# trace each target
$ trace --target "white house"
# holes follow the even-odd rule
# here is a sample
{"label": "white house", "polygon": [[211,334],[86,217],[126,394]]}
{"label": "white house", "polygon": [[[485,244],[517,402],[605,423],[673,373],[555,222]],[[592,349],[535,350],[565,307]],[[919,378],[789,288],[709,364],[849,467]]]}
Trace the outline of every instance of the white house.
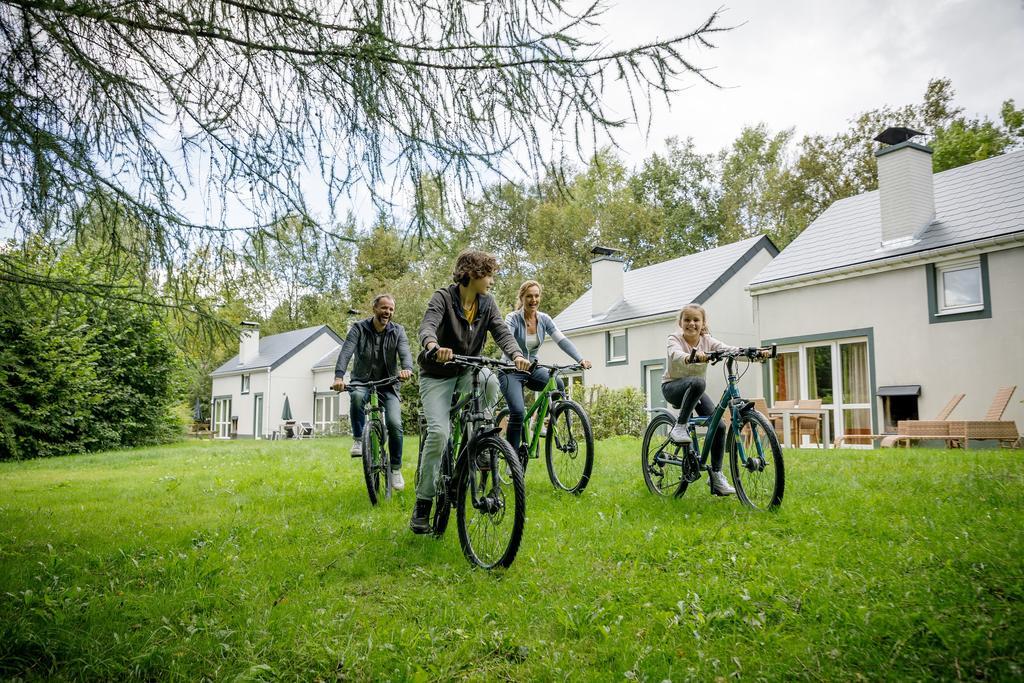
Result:
{"label": "white house", "polygon": [[[756,346],[759,340],[753,318],[752,301],[746,290],[748,282],[774,258],[779,251],[767,237],[760,236],[630,271],[625,271],[623,259],[611,250],[597,248],[592,263],[592,287],[553,319],[557,325],[594,366],[586,375],[586,384],[600,384],[610,388],[641,387],[650,407],[665,405],[659,388],[665,365],[667,335],[677,330],[676,318],[683,305],[696,301],[706,308],[711,334],[726,343],[738,346]],[[763,396],[762,373],[753,368],[740,382],[741,392],[752,397]],[[715,397],[724,389],[725,381],[717,367],[708,371],[708,392]],[[543,359],[555,358],[561,353],[554,344],[547,341],[541,352]]]}
{"label": "white house", "polygon": [[280,430],[286,398],[294,421],[311,423],[318,434],[336,429],[340,417],[348,413],[348,395],[331,391],[335,365],[343,340],[326,324],[260,338],[258,324],[243,323],[239,354],[212,372],[212,426],[215,438],[265,438]]}
{"label": "white house", "polygon": [[[1024,383],[1024,152],[1011,153],[933,175],[930,149],[909,139],[915,132],[892,128],[877,139],[891,143],[877,150],[880,189],[836,202],[750,281],[760,342],[779,344],[782,352],[770,369],[770,399],[821,398],[830,412],[833,434],[892,433],[898,419],[932,419],[954,394],[967,393],[949,419],[980,420],[998,388]],[[1024,411],[1019,390],[1003,418],[1022,424]]]}

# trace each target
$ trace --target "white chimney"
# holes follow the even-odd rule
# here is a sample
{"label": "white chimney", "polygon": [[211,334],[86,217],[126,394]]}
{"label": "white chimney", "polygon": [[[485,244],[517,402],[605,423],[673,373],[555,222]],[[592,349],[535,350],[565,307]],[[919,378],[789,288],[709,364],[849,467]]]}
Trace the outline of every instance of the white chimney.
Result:
{"label": "white chimney", "polygon": [[909,140],[922,133],[905,128],[889,128],[874,139],[887,145],[875,152],[878,168],[878,181],[881,212],[881,242],[883,247],[894,246],[919,238],[935,218],[932,160],[932,150],[928,147]]}
{"label": "white chimney", "polygon": [[245,364],[254,360],[259,354],[259,323],[246,321],[241,321],[240,341],[239,360],[240,364]]}
{"label": "white chimney", "polygon": [[619,250],[597,246],[590,252],[596,256],[591,260],[592,272],[592,286],[591,290],[592,304],[592,316],[596,318],[604,315],[615,305],[624,299],[624,259],[619,254]]}

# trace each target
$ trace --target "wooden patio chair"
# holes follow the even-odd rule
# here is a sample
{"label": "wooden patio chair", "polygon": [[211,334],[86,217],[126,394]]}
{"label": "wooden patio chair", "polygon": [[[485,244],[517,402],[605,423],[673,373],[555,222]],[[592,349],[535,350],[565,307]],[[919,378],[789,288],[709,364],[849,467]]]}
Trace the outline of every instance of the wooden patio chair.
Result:
{"label": "wooden patio chair", "polygon": [[1002,446],[1014,447],[1020,444],[1020,436],[1015,422],[1001,419],[1017,386],[1013,385],[1000,388],[996,393],[990,406],[983,419],[979,421],[965,421],[960,423],[964,436],[964,449],[968,447],[968,440],[995,440]]}
{"label": "wooden patio chair", "polygon": [[[772,411],[795,408],[797,403],[795,400],[776,400],[772,407]],[[772,422],[773,427],[777,434],[781,435],[783,431],[782,415],[778,414],[774,415],[767,415]]]}
{"label": "wooden patio chair", "polygon": [[[909,447],[911,438],[924,438],[945,440],[949,446],[958,445],[955,439],[949,439],[948,417],[965,396],[964,392],[953,395],[932,420],[906,420],[898,422],[896,434],[853,434],[838,436],[834,439],[833,447],[838,448],[846,441],[858,441],[862,439],[872,442],[876,439],[880,440],[880,447],[891,447],[901,443]],[[914,432],[915,435],[907,434],[908,431]],[[906,426],[905,430],[901,425]]]}
{"label": "wooden patio chair", "polygon": [[[798,415],[793,415],[793,429],[796,435],[796,442],[798,445],[802,444],[802,434],[808,434],[813,442],[816,443],[821,440],[821,425],[825,415]],[[821,409],[822,405],[822,399],[805,399],[798,402],[796,408],[801,409]]]}

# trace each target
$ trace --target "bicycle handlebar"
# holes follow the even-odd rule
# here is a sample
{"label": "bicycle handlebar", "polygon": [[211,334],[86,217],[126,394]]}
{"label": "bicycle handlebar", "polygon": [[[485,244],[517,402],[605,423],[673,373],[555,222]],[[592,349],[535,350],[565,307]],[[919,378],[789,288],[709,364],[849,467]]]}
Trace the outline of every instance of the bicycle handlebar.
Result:
{"label": "bicycle handlebar", "polygon": [[488,367],[505,371],[516,371],[517,369],[515,365],[495,358],[479,356],[467,356],[454,354],[451,360],[445,364],[454,364],[472,367]]}
{"label": "bicycle handlebar", "polygon": [[579,363],[575,363],[566,365],[544,364],[535,360],[532,367],[538,367],[550,370],[548,371],[559,372],[568,370],[571,371],[582,371],[586,369]]}
{"label": "bicycle handlebar", "polygon": [[383,379],[372,381],[353,381],[346,384],[343,391],[350,391],[356,388],[375,388],[387,386],[394,384],[400,381],[398,375]]}
{"label": "bicycle handlebar", "polygon": [[[713,365],[724,359],[742,357],[752,361],[762,362],[777,357],[777,345],[774,344],[769,347],[742,347],[736,350],[714,351],[706,354],[708,363]],[[687,360],[688,364],[696,361],[697,348],[693,348]],[[766,357],[761,355],[765,351],[770,351],[770,355]]]}

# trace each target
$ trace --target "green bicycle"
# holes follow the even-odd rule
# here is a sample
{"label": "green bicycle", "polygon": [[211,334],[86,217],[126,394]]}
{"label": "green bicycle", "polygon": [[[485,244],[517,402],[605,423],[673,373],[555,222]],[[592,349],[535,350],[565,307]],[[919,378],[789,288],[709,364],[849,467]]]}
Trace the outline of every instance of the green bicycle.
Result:
{"label": "green bicycle", "polygon": [[[433,508],[432,534],[439,538],[445,534],[453,506],[456,510],[460,545],[466,558],[474,565],[486,569],[511,566],[521,542],[525,521],[526,496],[522,470],[517,457],[484,408],[480,373],[486,367],[507,371],[514,366],[492,358],[455,355],[449,363],[472,369],[472,391],[454,396],[450,413],[451,427],[450,435],[441,459]],[[421,476],[425,426],[425,419],[420,415],[421,436],[416,473],[417,485]]]}
{"label": "green bicycle", "polygon": [[[561,365],[548,365],[537,363],[536,367],[548,368],[550,376],[544,388],[538,392],[536,398],[524,415],[522,442],[518,453],[524,474],[527,468],[529,459],[539,459],[540,438],[545,438],[545,454],[549,479],[556,488],[578,495],[584,491],[591,477],[594,459],[594,442],[591,424],[585,410],[558,390],[556,380],[559,373],[567,371],[579,371],[584,368],[579,364]],[[497,413],[496,422],[504,431],[509,412],[507,407]],[[547,418],[546,435],[543,427],[530,428],[531,419],[536,416],[535,425],[544,425]]]}
{"label": "green bicycle", "polygon": [[378,391],[399,381],[399,377],[391,377],[380,380],[367,382],[354,381],[347,384],[344,390],[368,388],[369,392],[365,424],[362,437],[362,458],[364,477],[371,505],[376,505],[381,498],[390,500],[393,492],[390,473],[390,460],[383,408],[379,403]]}
{"label": "green bicycle", "polygon": [[[754,509],[774,509],[781,505],[785,486],[784,464],[781,446],[770,421],[753,408],[753,403],[742,398],[736,385],[738,378],[735,366],[738,357],[753,361],[768,360],[760,353],[771,350],[770,359],[776,356],[776,346],[768,348],[746,348],[735,351],[720,351],[707,354],[709,363],[714,364],[724,360],[727,385],[718,404],[709,417],[691,416],[687,422],[692,445],[682,446],[669,441],[668,435],[677,420],[674,414],[663,408],[654,409],[654,414],[645,431],[642,444],[642,469],[645,482],[651,492],[663,496],[682,497],[689,485],[700,479],[701,471],[709,469],[708,463],[714,434],[727,410],[731,419],[727,432],[725,449],[728,454],[733,485],[741,502]],[[703,445],[698,439],[697,427],[707,427]]]}

